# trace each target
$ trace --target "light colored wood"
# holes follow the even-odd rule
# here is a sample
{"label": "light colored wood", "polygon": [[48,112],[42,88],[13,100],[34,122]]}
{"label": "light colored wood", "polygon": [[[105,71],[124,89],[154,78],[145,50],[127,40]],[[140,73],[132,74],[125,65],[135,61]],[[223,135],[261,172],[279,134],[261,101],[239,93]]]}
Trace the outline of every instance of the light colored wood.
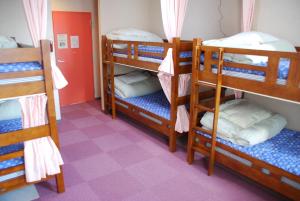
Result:
{"label": "light colored wood", "polygon": [[0,53],[0,64],[3,63],[7,63],[26,62],[30,62],[34,61],[41,62],[42,58],[42,56],[39,48],[18,48],[14,49],[9,49],[1,50]]}
{"label": "light colored wood", "polygon": [[4,73],[1,73],[0,75],[0,79],[4,79],[19,78],[29,77],[38,76],[43,76],[43,70],[35,70],[31,71],[17,72]]}
{"label": "light colored wood", "polygon": [[0,85],[0,99],[10,98],[22,96],[32,95],[40,93],[45,93],[45,88],[44,81],[37,81],[33,82],[21,83],[14,84]]}

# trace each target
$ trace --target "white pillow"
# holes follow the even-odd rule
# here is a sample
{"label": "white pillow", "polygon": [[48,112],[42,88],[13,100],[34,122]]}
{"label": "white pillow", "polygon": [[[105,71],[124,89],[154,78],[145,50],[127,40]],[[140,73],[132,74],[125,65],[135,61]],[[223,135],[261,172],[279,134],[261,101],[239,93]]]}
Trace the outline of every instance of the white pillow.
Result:
{"label": "white pillow", "polygon": [[0,48],[17,48],[18,46],[15,40],[9,37],[3,36],[0,35]]}
{"label": "white pillow", "polygon": [[[163,42],[163,39],[156,35],[152,33],[145,31],[133,28],[128,28],[126,29],[121,29],[110,32],[106,35],[108,39],[113,40],[122,40],[133,41],[152,42]],[[121,48],[119,49],[126,48],[126,45],[120,44],[118,45],[114,45],[115,48]]]}
{"label": "white pillow", "polygon": [[0,104],[0,121],[4,120],[8,120],[12,119],[21,118],[21,106],[18,100],[8,100]]}
{"label": "white pillow", "polygon": [[127,84],[132,84],[134,83],[143,81],[147,79],[151,76],[147,71],[135,71],[130,73],[129,73],[125,75],[119,76],[118,79],[123,82]]}

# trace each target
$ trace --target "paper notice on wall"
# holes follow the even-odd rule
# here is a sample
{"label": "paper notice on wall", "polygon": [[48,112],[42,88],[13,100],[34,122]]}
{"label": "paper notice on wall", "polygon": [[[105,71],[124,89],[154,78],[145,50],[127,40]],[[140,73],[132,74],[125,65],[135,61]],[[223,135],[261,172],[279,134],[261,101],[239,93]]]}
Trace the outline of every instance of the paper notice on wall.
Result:
{"label": "paper notice on wall", "polygon": [[70,36],[71,48],[79,48],[79,36]]}
{"label": "paper notice on wall", "polygon": [[68,48],[68,38],[67,34],[57,34],[58,49],[64,49]]}

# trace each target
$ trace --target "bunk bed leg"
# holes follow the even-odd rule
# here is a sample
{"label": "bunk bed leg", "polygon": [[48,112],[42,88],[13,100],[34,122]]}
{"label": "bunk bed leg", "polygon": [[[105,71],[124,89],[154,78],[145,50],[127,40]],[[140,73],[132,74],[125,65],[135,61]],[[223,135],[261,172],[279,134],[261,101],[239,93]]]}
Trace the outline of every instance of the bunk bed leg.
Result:
{"label": "bunk bed leg", "polygon": [[57,191],[58,193],[62,193],[65,192],[65,188],[63,175],[62,168],[61,169],[61,173],[56,175],[55,178],[57,187]]}
{"label": "bunk bed leg", "polygon": [[191,131],[189,134],[188,140],[187,155],[187,161],[190,165],[191,164],[194,162],[194,158],[195,152],[193,148],[192,147],[194,136]]}
{"label": "bunk bed leg", "polygon": [[169,137],[169,151],[171,152],[175,152],[176,150],[176,131],[174,130],[172,130]]}

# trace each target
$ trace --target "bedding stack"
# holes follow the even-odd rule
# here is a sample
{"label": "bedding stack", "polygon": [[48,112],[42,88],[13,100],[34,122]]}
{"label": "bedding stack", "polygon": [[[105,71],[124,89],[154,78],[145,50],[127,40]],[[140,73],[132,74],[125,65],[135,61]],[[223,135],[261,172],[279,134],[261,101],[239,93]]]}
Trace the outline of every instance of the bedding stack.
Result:
{"label": "bedding stack", "polygon": [[114,77],[115,85],[115,91],[116,95],[122,98],[130,98],[134,97],[147,95],[158,91],[161,90],[161,86],[157,77],[152,75],[150,72],[144,71],[134,71],[127,74],[119,76]]}
{"label": "bedding stack", "polygon": [[[244,99],[239,99],[226,102],[220,106],[220,110],[218,122],[218,126],[217,133],[218,137],[222,138],[236,144],[243,146],[252,146],[264,142],[280,133],[281,130],[286,126],[287,122],[285,118],[279,114],[275,114],[259,106],[249,102]],[[200,122],[204,128],[211,130],[213,123],[213,118],[214,114],[208,111],[203,117]]]}

